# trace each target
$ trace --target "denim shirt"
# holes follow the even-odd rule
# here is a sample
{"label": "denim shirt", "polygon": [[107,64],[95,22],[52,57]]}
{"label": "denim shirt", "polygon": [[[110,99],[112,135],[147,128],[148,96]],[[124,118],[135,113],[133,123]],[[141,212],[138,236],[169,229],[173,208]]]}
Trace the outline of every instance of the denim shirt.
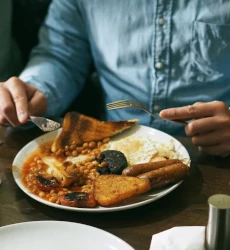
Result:
{"label": "denim shirt", "polygon": [[[135,99],[141,102],[151,111],[158,114],[162,109],[187,105],[197,102],[207,102],[215,100],[222,100],[230,107],[230,64],[228,64],[230,57],[230,1],[225,0],[104,0],[53,0],[49,10],[49,14],[40,32],[40,44],[34,49],[29,62],[21,77],[25,81],[39,88],[48,97],[48,108],[47,115],[53,116],[64,112],[70,103],[75,99],[82,88],[94,65],[98,73],[103,91],[105,104],[120,99]],[[140,124],[153,127],[171,134],[176,134],[183,130],[181,125],[153,118],[148,114],[138,109],[127,109],[123,110],[106,111],[106,120],[121,120],[138,118]]]}

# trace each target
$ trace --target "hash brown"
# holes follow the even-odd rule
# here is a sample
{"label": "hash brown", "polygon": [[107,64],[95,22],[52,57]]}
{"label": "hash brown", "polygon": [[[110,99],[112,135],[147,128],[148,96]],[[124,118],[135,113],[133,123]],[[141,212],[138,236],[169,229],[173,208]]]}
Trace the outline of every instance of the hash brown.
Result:
{"label": "hash brown", "polygon": [[100,175],[100,176],[96,178],[94,185],[94,197],[98,204],[102,206],[108,207],[120,202],[126,199],[146,192],[150,190],[150,182],[146,179],[142,179],[135,177],[116,175]]}

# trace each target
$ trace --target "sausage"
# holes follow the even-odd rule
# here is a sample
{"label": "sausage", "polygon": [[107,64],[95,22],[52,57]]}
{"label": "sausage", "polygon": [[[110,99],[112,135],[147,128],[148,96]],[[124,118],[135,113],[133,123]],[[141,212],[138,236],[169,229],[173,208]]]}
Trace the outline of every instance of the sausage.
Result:
{"label": "sausage", "polygon": [[180,163],[181,161],[177,159],[170,159],[168,160],[159,161],[155,162],[151,162],[139,164],[134,165],[126,167],[122,172],[122,175],[131,176],[136,176],[146,172],[160,168],[177,163]]}
{"label": "sausage", "polygon": [[171,165],[154,170],[141,174],[136,177],[140,178],[144,178],[149,180],[150,181],[151,189],[156,189],[161,188],[168,185],[177,183],[178,182],[182,180],[186,177],[187,177],[189,173],[189,166],[182,163],[176,163]]}

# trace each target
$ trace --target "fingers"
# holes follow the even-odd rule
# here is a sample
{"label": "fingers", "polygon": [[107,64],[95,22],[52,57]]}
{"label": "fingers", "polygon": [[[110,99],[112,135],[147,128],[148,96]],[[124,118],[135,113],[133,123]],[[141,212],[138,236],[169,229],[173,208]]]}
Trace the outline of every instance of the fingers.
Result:
{"label": "fingers", "polygon": [[222,115],[195,120],[186,125],[185,130],[186,134],[192,137],[192,143],[198,146],[199,150],[203,153],[210,155],[214,155],[224,157],[230,155],[230,116],[225,114],[226,115]]}
{"label": "fingers", "polygon": [[178,120],[176,119],[182,120],[186,120],[197,119],[205,117],[213,116],[219,114],[225,114],[228,109],[228,108],[223,102],[215,101],[213,102],[203,103],[199,102],[192,105],[182,107],[178,108],[173,108],[162,110],[160,113],[160,117],[171,120]]}
{"label": "fingers", "polygon": [[13,126],[18,126],[26,122],[28,118],[29,114],[37,115],[41,115],[46,111],[47,105],[46,97],[38,90],[34,87],[28,84],[23,82],[20,79],[13,77],[7,81],[0,84],[0,125],[5,126],[3,125],[9,124]]}
{"label": "fingers", "polygon": [[192,142],[194,145],[201,146],[211,146],[218,145],[224,143],[228,141],[229,143],[230,139],[230,128],[224,128],[226,129],[222,129],[221,134],[219,130],[217,130],[207,133],[203,134],[199,134],[195,136],[192,137]]}
{"label": "fingers", "polygon": [[2,126],[6,126],[6,124],[8,124],[14,126],[18,125],[19,123],[18,119],[17,118],[15,107],[10,93],[8,90],[0,88],[0,97],[1,95],[0,102],[0,123]]}
{"label": "fingers", "polygon": [[223,128],[228,127],[229,130],[230,128],[230,116],[228,115],[223,115],[221,116],[216,116],[204,118],[202,119],[194,120],[188,123],[185,127],[185,131],[188,136],[193,136],[198,134],[209,133],[212,131],[219,130],[223,131]]}
{"label": "fingers", "polygon": [[[17,118],[15,115],[10,117],[13,123],[15,124],[17,121],[17,120],[21,123],[23,123],[27,121],[28,117],[28,102],[26,93],[25,86],[20,80],[16,78],[14,81],[10,81],[7,87],[11,95],[16,111]],[[8,114],[7,112],[6,117]]]}
{"label": "fingers", "polygon": [[165,119],[172,120],[191,120],[185,127],[185,131],[187,135],[192,137],[193,144],[198,146],[199,150],[204,153],[211,155],[215,155],[223,157],[230,155],[230,113],[228,108],[225,103],[218,101],[212,101],[214,102],[203,103],[199,102],[192,105],[187,106],[178,108],[172,108],[160,111],[160,116]]}
{"label": "fingers", "polygon": [[224,157],[228,157],[226,156],[230,155],[230,143],[226,141],[227,142],[218,145],[206,146],[199,146],[198,148],[200,152],[210,155],[214,155]]}
{"label": "fingers", "polygon": [[0,124],[3,125],[8,123],[9,124],[13,126],[17,126],[26,121],[28,116],[27,98],[26,95],[24,83],[16,77],[12,77],[14,78],[10,78],[7,82],[0,83]]}

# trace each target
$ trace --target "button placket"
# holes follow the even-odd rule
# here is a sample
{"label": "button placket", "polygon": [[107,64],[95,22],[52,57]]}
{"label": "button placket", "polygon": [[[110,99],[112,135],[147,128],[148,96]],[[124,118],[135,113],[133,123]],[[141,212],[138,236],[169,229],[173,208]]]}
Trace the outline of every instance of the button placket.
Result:
{"label": "button placket", "polygon": [[155,113],[156,112],[159,112],[160,110],[160,106],[158,105],[154,105],[153,109]]}
{"label": "button placket", "polygon": [[156,69],[163,69],[164,68],[164,64],[163,63],[159,61],[159,62],[156,63],[155,66]]}
{"label": "button placket", "polygon": [[[154,113],[158,113],[161,109],[165,108],[165,101],[167,94],[167,88],[169,77],[169,71],[168,64],[169,66],[170,46],[170,36],[171,26],[172,4],[172,0],[167,2],[160,0],[158,0],[156,4],[155,28],[154,31],[155,32],[154,49],[153,53],[154,57],[154,62],[153,66],[155,70],[155,86],[153,95],[152,108]],[[162,125],[163,127],[163,122]]]}
{"label": "button placket", "polygon": [[159,24],[162,25],[165,23],[165,19],[163,18],[159,18],[158,21]]}

